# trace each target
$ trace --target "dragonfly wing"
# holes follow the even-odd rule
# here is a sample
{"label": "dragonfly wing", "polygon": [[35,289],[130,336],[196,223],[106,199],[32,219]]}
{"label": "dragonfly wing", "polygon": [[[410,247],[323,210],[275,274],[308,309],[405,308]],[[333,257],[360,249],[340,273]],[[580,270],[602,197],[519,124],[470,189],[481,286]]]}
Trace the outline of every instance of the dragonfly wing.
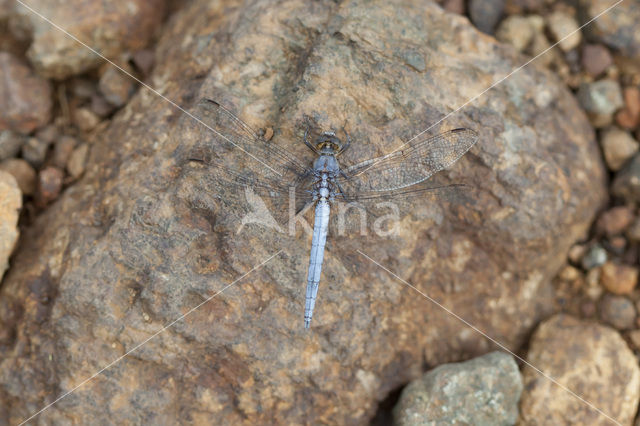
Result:
{"label": "dragonfly wing", "polygon": [[227,203],[239,201],[251,205],[259,203],[258,197],[264,198],[271,211],[277,212],[278,218],[286,218],[290,202],[297,211],[305,204],[311,201],[312,170],[285,149],[272,142],[266,141],[249,126],[216,101],[206,99],[199,102],[193,114],[203,126],[195,143],[179,147],[179,156],[190,172],[196,174],[198,182],[214,197]]}
{"label": "dragonfly wing", "polygon": [[274,143],[263,139],[247,124],[223,106],[214,100],[204,99],[198,105],[194,114],[208,129],[211,137],[196,147],[193,152],[196,157],[200,156],[205,162],[211,162],[214,157],[227,159],[232,158],[239,158],[253,174],[265,177],[286,186],[294,184],[309,172],[309,168],[288,151]]}
{"label": "dragonfly wing", "polygon": [[393,197],[394,192],[411,194],[409,187],[423,182],[434,174],[451,166],[475,144],[478,138],[477,133],[469,129],[459,128],[435,136],[415,139],[406,144],[401,150],[348,167],[345,171],[345,176],[338,179],[347,199],[368,196],[374,198],[378,192],[380,197]]}

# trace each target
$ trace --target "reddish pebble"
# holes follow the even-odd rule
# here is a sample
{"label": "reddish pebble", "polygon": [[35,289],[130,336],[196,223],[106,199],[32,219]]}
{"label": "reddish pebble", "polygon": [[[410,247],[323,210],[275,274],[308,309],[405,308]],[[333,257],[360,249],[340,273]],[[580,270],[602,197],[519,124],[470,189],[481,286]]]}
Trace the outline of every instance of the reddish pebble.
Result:
{"label": "reddish pebble", "polygon": [[135,52],[132,57],[131,60],[134,66],[144,75],[148,75],[153,67],[155,60],[153,51],[151,50],[144,49]]}
{"label": "reddish pebble", "polygon": [[61,170],[55,167],[48,167],[40,171],[38,178],[37,204],[41,207],[43,207],[57,198],[61,192],[64,174]]}
{"label": "reddish pebble", "polygon": [[640,351],[640,330],[633,330],[628,333],[628,337],[632,347],[634,349],[637,351]]}
{"label": "reddish pebble", "polygon": [[465,13],[465,4],[464,0],[445,0],[443,4],[443,8],[448,12],[454,13],[462,15]]}
{"label": "reddish pebble", "polygon": [[623,96],[625,105],[615,116],[616,121],[619,126],[628,129],[633,129],[640,124],[640,88],[631,86],[633,87],[626,87],[623,92]]}
{"label": "reddish pebble", "polygon": [[264,140],[266,141],[270,141],[274,134],[274,132],[272,128],[271,127],[267,127],[265,130],[263,137]]}
{"label": "reddish pebble", "polygon": [[625,237],[619,235],[610,238],[609,241],[610,250],[616,253],[616,254],[620,254],[624,253],[624,251],[627,245],[627,241]]}
{"label": "reddish pebble", "polygon": [[596,225],[596,228],[599,233],[603,233],[610,237],[621,233],[633,222],[634,218],[633,210],[631,208],[624,206],[618,206],[610,209],[603,213],[599,218]]}
{"label": "reddish pebble", "polygon": [[608,49],[604,45],[598,44],[586,44],[582,51],[582,65],[586,72],[592,76],[596,77],[603,73],[607,68],[613,64],[613,59]]}
{"label": "reddish pebble", "polygon": [[596,304],[592,301],[586,301],[581,304],[581,312],[583,316],[587,317],[591,317],[595,315],[597,310]]}
{"label": "reddish pebble", "polygon": [[603,286],[610,292],[619,295],[624,295],[629,294],[633,291],[637,284],[638,278],[638,268],[631,266],[619,264],[609,261],[602,266],[600,280]]}
{"label": "reddish pebble", "polygon": [[98,117],[104,118],[111,114],[116,108],[112,105],[100,94],[96,93],[91,99],[91,109]]}
{"label": "reddish pebble", "polygon": [[581,260],[587,251],[588,248],[587,245],[576,244],[570,248],[568,255],[569,259],[572,263],[576,264],[580,263]]}
{"label": "reddish pebble", "polygon": [[52,90],[49,81],[37,75],[25,62],[11,54],[4,52],[0,52],[0,74],[3,80],[0,86],[0,129],[9,129],[19,133],[26,134],[30,133],[34,130],[47,124],[51,118],[52,102],[51,96]]}

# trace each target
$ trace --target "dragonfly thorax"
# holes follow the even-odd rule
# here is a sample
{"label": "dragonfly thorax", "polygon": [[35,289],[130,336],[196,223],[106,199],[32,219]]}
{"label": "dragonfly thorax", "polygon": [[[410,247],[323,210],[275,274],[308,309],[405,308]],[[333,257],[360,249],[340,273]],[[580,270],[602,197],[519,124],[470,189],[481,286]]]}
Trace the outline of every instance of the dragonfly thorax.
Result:
{"label": "dragonfly thorax", "polygon": [[314,171],[322,173],[326,173],[331,175],[335,175],[339,173],[339,165],[336,157],[332,154],[325,155],[323,154],[315,160],[314,165]]}

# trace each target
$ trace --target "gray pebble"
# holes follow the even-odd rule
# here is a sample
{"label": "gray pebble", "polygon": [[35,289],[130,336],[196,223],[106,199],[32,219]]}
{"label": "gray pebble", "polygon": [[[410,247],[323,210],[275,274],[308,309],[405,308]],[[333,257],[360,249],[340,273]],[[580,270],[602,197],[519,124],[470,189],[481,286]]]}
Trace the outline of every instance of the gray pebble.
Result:
{"label": "gray pebble", "polygon": [[35,137],[30,137],[22,147],[22,157],[34,167],[38,168],[44,163],[47,153],[49,145],[46,141],[43,141]]}
{"label": "gray pebble", "polygon": [[624,105],[621,88],[618,82],[613,80],[605,79],[590,83],[583,83],[578,90],[577,97],[580,103],[585,110],[591,113],[598,114],[610,115],[620,108]]}
{"label": "gray pebble", "polygon": [[603,321],[608,324],[619,330],[627,330],[635,327],[636,311],[633,302],[624,296],[620,296],[608,294],[601,299],[600,304],[600,316]]}
{"label": "gray pebble", "polygon": [[9,130],[0,131],[0,161],[10,158],[16,157],[20,151],[25,141],[25,137],[17,133],[13,132]]}
{"label": "gray pebble", "polygon": [[606,250],[599,245],[596,244],[589,249],[582,259],[582,267],[586,270],[590,270],[597,267],[602,266],[607,260],[607,254]]}

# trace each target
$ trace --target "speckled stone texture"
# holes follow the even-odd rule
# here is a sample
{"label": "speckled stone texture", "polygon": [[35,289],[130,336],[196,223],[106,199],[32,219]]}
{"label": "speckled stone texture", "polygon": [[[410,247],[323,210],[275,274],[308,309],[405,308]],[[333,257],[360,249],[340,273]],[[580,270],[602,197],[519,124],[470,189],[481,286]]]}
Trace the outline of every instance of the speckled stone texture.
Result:
{"label": "speckled stone texture", "polygon": [[518,403],[523,386],[518,366],[512,356],[503,352],[492,353],[461,363],[455,363],[442,365],[428,372],[422,377],[409,384],[403,391],[400,399],[394,409],[394,422],[395,426],[444,425],[471,424],[479,426],[515,425],[518,415]]}
{"label": "speckled stone texture", "polygon": [[521,398],[519,425],[556,425],[561,424],[584,425],[612,425],[611,417],[623,425],[632,425],[640,397],[640,371],[636,358],[618,332],[611,328],[565,315],[556,315],[542,323],[532,336],[527,361],[610,417],[607,417],[526,365],[523,370],[524,391]]}
{"label": "speckled stone texture", "polygon": [[[365,424],[388,393],[422,374],[423,368],[466,359],[492,351],[492,344],[355,252],[359,248],[456,313],[515,350],[550,307],[549,280],[561,265],[571,244],[583,236],[605,197],[604,171],[591,127],[569,92],[546,71],[529,66],[433,128],[432,133],[458,127],[473,127],[481,136],[476,146],[449,171],[433,178],[434,185],[467,182],[468,189],[440,192],[398,204],[402,213],[395,237],[360,236],[356,228],[341,237],[332,222],[313,328],[304,331],[302,315],[310,238],[299,226],[295,237],[251,224],[236,234],[244,204],[218,204],[215,195],[238,190],[208,181],[206,170],[185,160],[196,146],[212,139],[212,133],[143,88],[92,142],[84,176],[55,202],[26,235],[0,292],[0,416],[11,424],[20,421],[134,347],[282,248],[284,252],[40,415],[41,422],[173,424],[177,423],[220,424],[322,423]],[[272,141],[310,162],[314,157],[301,141],[307,119],[322,129],[346,127],[355,142],[340,160],[345,166],[390,151],[446,115],[527,60],[474,29],[465,18],[445,13],[434,3],[259,1],[248,4],[194,0],[173,16],[162,31],[149,84],[194,113],[201,97],[215,98],[228,105],[253,127],[274,129]],[[230,152],[226,164],[241,167],[250,159]]]}

